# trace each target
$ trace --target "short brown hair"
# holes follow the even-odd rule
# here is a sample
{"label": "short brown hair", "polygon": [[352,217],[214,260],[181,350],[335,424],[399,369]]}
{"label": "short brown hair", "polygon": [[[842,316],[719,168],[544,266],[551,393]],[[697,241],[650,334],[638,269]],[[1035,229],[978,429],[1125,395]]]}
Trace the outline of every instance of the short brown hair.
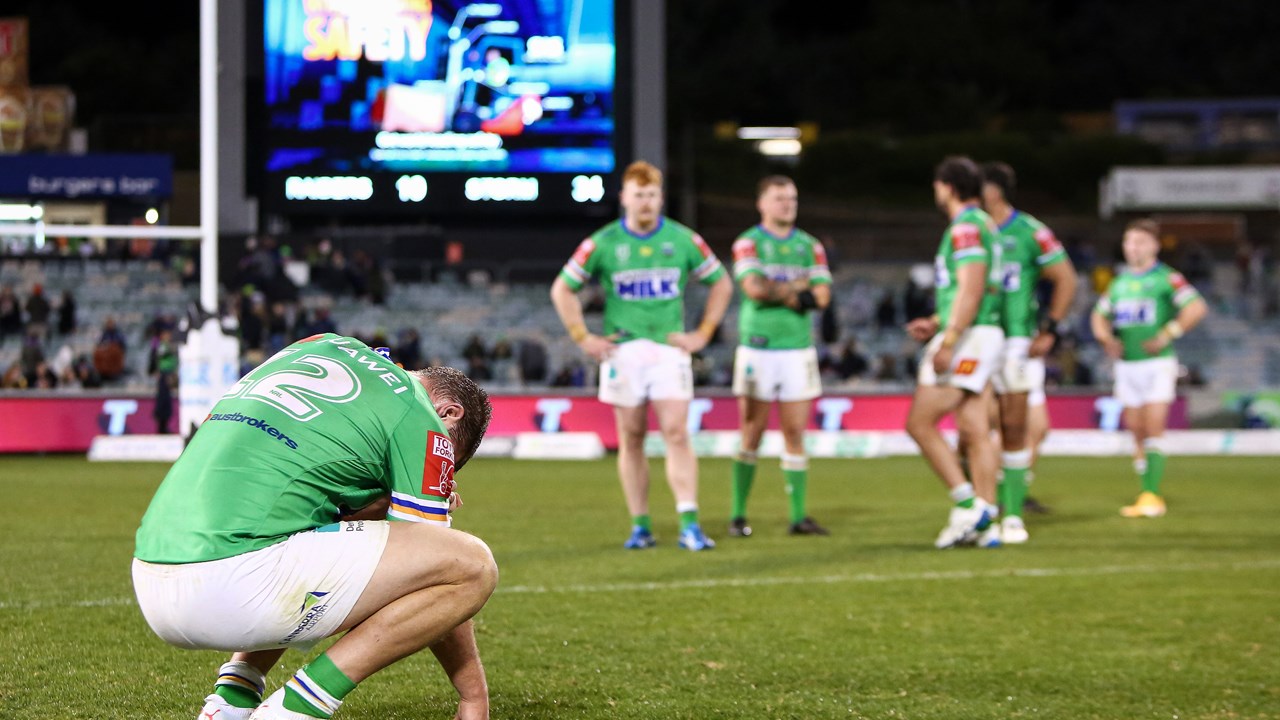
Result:
{"label": "short brown hair", "polygon": [[429,367],[412,371],[410,375],[425,381],[431,391],[443,398],[462,404],[464,415],[450,432],[450,438],[455,446],[455,469],[459,471],[474,454],[488,428],[492,414],[492,406],[487,393],[461,371],[451,367]]}
{"label": "short brown hair", "polygon": [[632,182],[642,186],[653,185],[661,185],[663,180],[663,172],[649,162],[641,160],[636,160],[626,167],[622,179],[623,183]]}
{"label": "short brown hair", "polygon": [[1154,220],[1146,218],[1130,221],[1125,228],[1125,233],[1134,230],[1144,232],[1159,240],[1161,236],[1159,224]]}
{"label": "short brown hair", "polygon": [[757,197],[763,196],[771,187],[780,186],[790,186],[795,184],[791,177],[783,175],[775,174],[764,177],[757,183]]}
{"label": "short brown hair", "polygon": [[970,200],[980,196],[983,176],[980,168],[973,160],[966,156],[953,155],[945,158],[935,167],[934,180],[940,182],[953,188],[959,200]]}

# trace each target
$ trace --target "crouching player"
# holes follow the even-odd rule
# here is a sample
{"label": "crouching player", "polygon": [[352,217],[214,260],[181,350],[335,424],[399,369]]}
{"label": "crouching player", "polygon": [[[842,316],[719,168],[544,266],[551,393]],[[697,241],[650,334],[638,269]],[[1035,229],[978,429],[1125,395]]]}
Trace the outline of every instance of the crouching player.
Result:
{"label": "crouching player", "polygon": [[[492,410],[486,393],[456,369],[436,367],[407,373],[356,339],[325,333],[294,343],[242,378],[218,403],[160,485],[136,533],[133,585],[145,621],[160,638],[181,648],[231,651],[198,718],[221,720],[329,718],[358,684],[381,669],[426,647],[432,651],[459,694],[458,719],[488,718],[488,689],[471,622],[496,587],[497,568],[489,548],[474,536],[450,528],[450,511],[458,505],[453,478],[473,454],[487,428]],[[306,649],[326,637],[342,636],[264,701],[265,675],[287,647]]]}

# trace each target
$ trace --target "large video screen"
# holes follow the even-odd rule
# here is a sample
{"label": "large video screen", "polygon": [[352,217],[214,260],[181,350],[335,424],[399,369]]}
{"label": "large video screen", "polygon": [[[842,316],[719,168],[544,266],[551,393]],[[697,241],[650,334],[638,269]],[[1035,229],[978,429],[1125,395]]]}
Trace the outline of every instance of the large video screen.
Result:
{"label": "large video screen", "polygon": [[263,0],[264,182],[260,199],[265,210],[282,214],[374,213],[397,218],[537,214],[592,217],[615,214],[618,159],[626,152],[625,127],[620,131],[617,12],[618,0],[502,0],[498,2],[451,2],[447,0]]}

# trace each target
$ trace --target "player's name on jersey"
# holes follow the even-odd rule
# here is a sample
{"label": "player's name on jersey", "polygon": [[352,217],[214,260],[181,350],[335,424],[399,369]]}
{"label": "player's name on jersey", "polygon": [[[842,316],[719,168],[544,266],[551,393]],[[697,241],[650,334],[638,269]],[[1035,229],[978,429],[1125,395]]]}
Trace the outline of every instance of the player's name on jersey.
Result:
{"label": "player's name on jersey", "polygon": [[334,338],[323,341],[336,346],[356,361],[357,367],[374,374],[392,388],[395,394],[400,394],[410,389],[404,382],[403,378],[392,370],[390,365],[379,363],[376,359],[362,355],[360,349],[355,347],[348,347],[353,342],[346,338]]}

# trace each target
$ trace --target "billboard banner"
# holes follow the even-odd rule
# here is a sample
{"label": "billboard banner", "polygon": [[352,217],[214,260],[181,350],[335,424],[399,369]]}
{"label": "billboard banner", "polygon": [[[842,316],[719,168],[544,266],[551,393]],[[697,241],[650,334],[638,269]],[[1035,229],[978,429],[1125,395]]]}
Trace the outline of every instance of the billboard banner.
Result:
{"label": "billboard banner", "polygon": [[[88,198],[117,198],[162,199],[172,196],[172,157],[160,154],[102,154],[68,155],[31,154],[27,155],[0,155],[0,195],[36,198],[77,199]],[[0,138],[7,137],[0,124]],[[24,114],[23,137],[26,131],[26,118]]]}
{"label": "billboard banner", "polygon": [[[88,450],[95,436],[156,432],[153,397],[95,398],[27,395],[20,397],[0,397],[0,452],[63,452]],[[525,433],[562,433],[595,432],[607,450],[615,450],[618,444],[612,408],[590,395],[493,395],[494,412],[487,438],[516,438]],[[859,434],[903,430],[912,397],[905,394],[886,395],[827,395],[814,402],[809,423],[809,430],[824,436],[834,433]],[[1049,411],[1054,430],[1121,429],[1119,403],[1104,395],[1050,396]],[[699,397],[692,400],[689,421],[691,431],[696,435],[737,431],[738,423],[735,397]],[[1178,398],[1171,409],[1169,425],[1170,429],[1188,428],[1186,399]],[[194,406],[177,404],[174,415],[189,420]],[[770,418],[769,430],[778,430],[776,412]],[[650,416],[650,430],[657,431],[656,419]],[[942,427],[949,432],[954,426],[947,419]],[[224,385],[213,390],[220,394]]]}

